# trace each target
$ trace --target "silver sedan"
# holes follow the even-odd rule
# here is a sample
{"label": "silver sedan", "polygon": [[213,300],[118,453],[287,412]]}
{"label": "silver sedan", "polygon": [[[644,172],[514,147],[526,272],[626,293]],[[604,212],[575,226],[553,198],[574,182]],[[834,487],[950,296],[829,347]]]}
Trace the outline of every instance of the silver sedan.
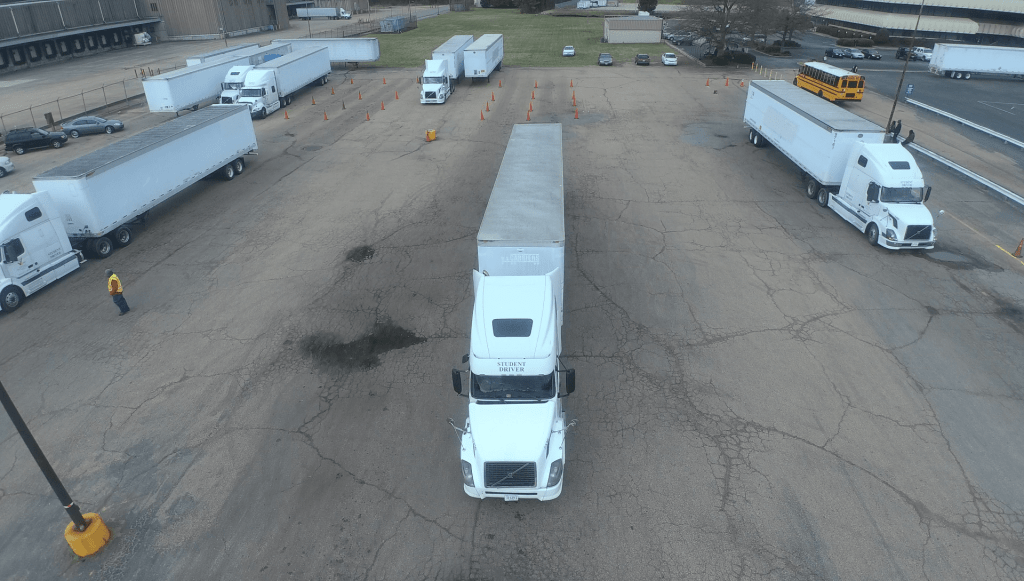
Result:
{"label": "silver sedan", "polygon": [[82,135],[101,133],[111,134],[124,129],[124,124],[118,120],[108,120],[100,117],[90,116],[83,116],[63,125],[63,131],[73,138],[77,138]]}

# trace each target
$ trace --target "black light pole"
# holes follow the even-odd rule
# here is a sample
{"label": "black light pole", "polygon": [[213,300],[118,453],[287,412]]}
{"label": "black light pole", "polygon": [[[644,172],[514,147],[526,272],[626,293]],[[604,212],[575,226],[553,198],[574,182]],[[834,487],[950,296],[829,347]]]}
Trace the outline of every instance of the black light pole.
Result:
{"label": "black light pole", "polygon": [[[905,76],[910,60],[910,52],[908,52],[895,96],[892,108],[885,129],[887,133],[891,126],[895,110],[903,84]],[[912,33],[910,51],[912,51],[914,43],[923,11],[925,0],[922,0],[919,8],[919,12],[916,24]],[[894,137],[898,144],[898,136],[894,136]]]}
{"label": "black light pole", "polygon": [[80,532],[85,531],[89,524],[83,516],[79,508],[71,498],[59,479],[29,430],[2,383],[0,381],[0,401],[44,475],[73,522],[75,530]]}

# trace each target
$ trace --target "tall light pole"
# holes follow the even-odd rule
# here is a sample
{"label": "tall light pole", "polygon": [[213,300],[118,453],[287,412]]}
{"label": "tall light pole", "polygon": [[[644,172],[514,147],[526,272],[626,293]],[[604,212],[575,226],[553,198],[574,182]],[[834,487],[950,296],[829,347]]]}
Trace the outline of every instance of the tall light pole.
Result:
{"label": "tall light pole", "polygon": [[[884,129],[888,132],[891,126],[895,110],[902,88],[906,73],[910,60],[910,52],[908,52],[900,79],[887,123]],[[912,33],[910,51],[912,51],[916,37],[916,33],[918,30],[925,3],[925,0],[922,0],[919,8],[919,12],[915,26]]]}

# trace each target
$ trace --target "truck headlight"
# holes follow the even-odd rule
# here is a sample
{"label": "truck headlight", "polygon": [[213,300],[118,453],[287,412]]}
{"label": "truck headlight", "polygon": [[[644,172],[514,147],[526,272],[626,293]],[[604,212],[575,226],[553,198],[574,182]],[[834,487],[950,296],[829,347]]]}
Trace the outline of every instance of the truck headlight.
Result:
{"label": "truck headlight", "polygon": [[462,459],[461,463],[462,469],[462,474],[465,486],[474,487],[474,480],[473,476],[472,465],[468,462]]}
{"label": "truck headlight", "polygon": [[549,471],[549,476],[547,484],[548,488],[555,486],[560,481],[562,474],[563,463],[562,459],[558,459],[551,464]]}
{"label": "truck headlight", "polygon": [[891,240],[895,240],[897,239],[897,235],[893,229],[887,229],[885,233],[885,238]]}

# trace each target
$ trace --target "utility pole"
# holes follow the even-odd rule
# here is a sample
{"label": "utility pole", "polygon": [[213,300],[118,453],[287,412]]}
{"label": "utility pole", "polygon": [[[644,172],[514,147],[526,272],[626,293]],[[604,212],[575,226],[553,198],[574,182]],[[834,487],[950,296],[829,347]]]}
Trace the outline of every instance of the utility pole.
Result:
{"label": "utility pole", "polygon": [[[902,88],[906,73],[910,60],[910,52],[908,52],[900,79],[887,123],[884,130],[888,132],[891,126],[895,111]],[[925,0],[922,0],[919,9],[918,17],[912,35],[909,51],[912,51],[923,11]]]}

